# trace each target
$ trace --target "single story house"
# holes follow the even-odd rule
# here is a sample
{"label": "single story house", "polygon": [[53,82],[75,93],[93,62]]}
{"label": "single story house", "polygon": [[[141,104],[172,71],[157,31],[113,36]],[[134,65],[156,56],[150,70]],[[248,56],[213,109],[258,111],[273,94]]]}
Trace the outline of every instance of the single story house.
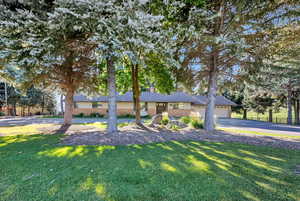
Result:
{"label": "single story house", "polygon": [[[207,100],[207,96],[194,96],[181,92],[177,92],[167,95],[151,92],[142,92],[140,97],[141,105],[141,112],[142,116],[148,115],[152,116],[156,114],[164,112],[168,112],[169,115],[178,117],[182,116],[186,116],[194,114],[199,116],[204,117]],[[74,96],[74,114],[78,114],[82,113],[86,115],[93,113],[107,114],[108,108],[108,96],[104,96],[90,97],[80,94]],[[132,92],[128,92],[123,95],[117,95],[117,111],[118,115],[134,114],[134,107],[132,97]],[[216,117],[231,117],[231,107],[237,104],[221,96],[216,96]]]}

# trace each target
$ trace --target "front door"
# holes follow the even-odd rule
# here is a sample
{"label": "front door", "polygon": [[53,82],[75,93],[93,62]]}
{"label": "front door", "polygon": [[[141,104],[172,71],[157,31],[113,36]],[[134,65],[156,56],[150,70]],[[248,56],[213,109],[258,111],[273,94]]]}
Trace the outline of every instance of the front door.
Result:
{"label": "front door", "polygon": [[167,111],[167,105],[169,104],[165,103],[156,103],[156,114],[160,114],[166,111]]}

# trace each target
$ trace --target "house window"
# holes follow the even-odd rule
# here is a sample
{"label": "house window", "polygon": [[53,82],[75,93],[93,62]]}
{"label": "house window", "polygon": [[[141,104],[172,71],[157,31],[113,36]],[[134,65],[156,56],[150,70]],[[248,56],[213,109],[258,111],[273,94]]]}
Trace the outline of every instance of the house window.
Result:
{"label": "house window", "polygon": [[92,108],[100,108],[102,105],[97,102],[93,102],[92,104]]}
{"label": "house window", "polygon": [[172,106],[173,109],[179,109],[179,104],[177,103],[173,103]]}
{"label": "house window", "polygon": [[149,111],[148,110],[148,102],[142,102],[141,105],[141,110]]}
{"label": "house window", "polygon": [[179,105],[179,109],[185,109],[185,103],[180,103]]}

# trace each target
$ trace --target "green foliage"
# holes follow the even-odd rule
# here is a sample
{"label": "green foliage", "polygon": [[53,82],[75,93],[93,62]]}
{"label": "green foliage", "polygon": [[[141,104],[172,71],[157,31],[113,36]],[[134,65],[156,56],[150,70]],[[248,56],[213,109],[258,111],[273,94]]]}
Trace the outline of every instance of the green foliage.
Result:
{"label": "green foliage", "polygon": [[176,67],[170,63],[169,63],[164,59],[162,55],[151,53],[153,54],[148,54],[145,58],[145,62],[148,67],[146,71],[145,72],[145,76],[147,77],[148,83],[148,87],[150,87],[149,84],[153,84],[154,87],[161,93],[170,93],[175,90],[175,82],[174,77],[172,74],[172,70]]}
{"label": "green foliage", "polygon": [[104,117],[104,115],[99,113],[92,113],[88,116],[93,117],[100,118]]}
{"label": "green foliage", "polygon": [[[43,110],[38,112],[43,113],[50,113],[50,114],[54,113],[55,107],[55,101],[54,96],[50,90],[45,89],[41,89],[31,86],[28,88],[23,88],[22,86],[18,85],[14,87],[15,86],[8,85],[7,90],[8,100],[8,104],[12,106],[11,107],[15,108],[19,106],[20,107],[25,108],[29,108],[39,107]],[[0,105],[4,105],[5,103],[4,93],[0,93]],[[14,110],[11,115],[18,115],[14,114]],[[26,114],[17,114],[19,115],[24,115]]]}
{"label": "green foliage", "polygon": [[189,124],[191,121],[192,120],[190,116],[184,116],[180,118],[180,120],[182,123]]}
{"label": "green foliage", "polygon": [[204,122],[201,120],[196,119],[192,119],[190,122],[191,127],[197,129],[203,129],[204,127]]}
{"label": "green foliage", "polygon": [[181,129],[180,127],[174,124],[171,124],[170,127],[171,130],[177,131]]}
{"label": "green foliage", "polygon": [[170,120],[168,118],[164,118],[161,120],[161,124],[164,125],[168,125],[168,124]]}
{"label": "green foliage", "polygon": [[5,116],[5,113],[4,112],[0,112],[0,116]]}
{"label": "green foliage", "polygon": [[63,116],[59,115],[44,115],[39,118],[63,118]]}
{"label": "green foliage", "polygon": [[75,116],[73,117],[81,118],[85,117],[85,114],[84,113],[80,113],[72,116]]}
{"label": "green foliage", "polygon": [[143,119],[151,119],[151,116],[149,115],[145,115],[147,116],[142,116]]}
{"label": "green foliage", "polygon": [[[93,87],[97,80],[95,79],[95,62],[94,53],[96,46],[90,39],[95,36],[95,31],[98,24],[93,18],[93,13],[85,14],[92,1],[72,1],[68,0],[64,1],[58,1],[52,3],[49,1],[43,3],[34,1],[23,1],[18,3],[20,9],[14,9],[14,2],[4,2],[0,4],[1,16],[2,21],[0,34],[2,39],[3,52],[1,48],[0,54],[5,56],[7,63],[20,66],[26,78],[24,82],[30,84],[59,87],[63,90],[76,90],[82,86],[87,90]],[[102,9],[100,4],[94,4],[93,9]],[[72,80],[67,78],[72,76]]]}
{"label": "green foliage", "polygon": [[202,129],[204,128],[204,124],[203,120],[200,120],[199,118],[187,116],[184,116],[180,118],[180,120],[181,122],[189,125],[193,128],[198,129]]}
{"label": "green foliage", "polygon": [[131,119],[135,118],[135,115],[131,114],[124,114],[122,115],[117,115],[119,116],[117,117],[122,119],[123,118],[127,118]]}

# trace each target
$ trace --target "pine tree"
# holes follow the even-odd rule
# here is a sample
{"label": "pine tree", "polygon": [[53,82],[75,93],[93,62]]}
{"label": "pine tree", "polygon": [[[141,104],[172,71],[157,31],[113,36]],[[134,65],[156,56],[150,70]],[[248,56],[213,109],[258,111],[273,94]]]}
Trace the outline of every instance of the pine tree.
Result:
{"label": "pine tree", "polygon": [[[109,100],[113,100],[113,102],[108,101],[112,112],[116,108],[115,93],[111,94],[112,90],[116,91],[116,86],[121,84],[116,83],[115,75],[116,71],[120,75],[124,76],[129,75],[123,66],[130,67],[130,77],[133,95],[134,108],[136,116],[136,123],[141,125],[140,106],[140,96],[141,90],[139,79],[140,81],[140,73],[150,72],[147,74],[157,74],[157,72],[153,66],[148,67],[147,63],[151,57],[151,56],[160,54],[160,57],[168,53],[168,31],[162,28],[161,20],[164,18],[161,16],[150,14],[147,9],[149,6],[149,1],[144,1],[133,0],[117,4],[114,8],[114,12],[117,14],[110,17],[110,25],[109,30],[104,33],[101,33],[103,38],[99,43],[103,45],[99,48],[99,54],[106,58],[111,58],[105,64],[110,64],[107,69],[109,82],[108,84],[109,92]],[[116,132],[116,123],[110,123],[111,122],[116,122],[116,119],[112,117],[117,115],[109,114],[109,129],[110,132]],[[121,65],[121,69],[111,69],[117,67]],[[115,65],[111,65],[113,61]],[[125,80],[124,84],[129,80]],[[122,86],[123,89],[127,87]],[[129,86],[126,83],[125,86]]]}
{"label": "pine tree", "polygon": [[65,93],[66,99],[66,104],[64,118],[64,124],[71,124],[72,119],[73,101],[73,96],[75,92],[82,88],[86,90],[93,90],[95,85],[98,72],[95,64],[97,60],[96,51],[98,44],[94,42],[94,38],[99,29],[104,29],[109,25],[101,24],[102,20],[106,18],[110,10],[111,1],[102,1],[100,2],[92,0],[82,1],[63,0],[40,2],[28,0],[18,2],[2,1],[0,6],[1,28],[1,48],[0,54],[4,56],[7,62],[16,64],[25,71],[28,82],[36,84],[50,85],[54,87],[58,87]]}
{"label": "pine tree", "polygon": [[148,67],[147,63],[156,56],[160,58],[160,61],[162,61],[164,56],[168,55],[168,46],[169,36],[167,35],[168,31],[167,29],[164,29],[162,22],[163,16],[153,15],[147,13],[147,9],[148,3],[140,1],[132,1],[130,5],[125,5],[130,7],[127,9],[131,11],[131,6],[136,12],[126,12],[123,16],[124,20],[127,20],[127,23],[123,25],[124,32],[120,33],[120,40],[122,44],[124,57],[125,65],[129,66],[131,70],[131,75],[133,98],[134,107],[136,122],[137,126],[142,124],[140,110],[141,112],[140,99],[141,89],[139,79],[141,73],[145,73],[147,71],[153,74],[155,73],[153,66]]}
{"label": "pine tree", "polygon": [[183,67],[192,69],[194,81],[206,79],[208,88],[207,92],[208,96],[208,102],[205,114],[205,129],[211,132],[214,128],[214,115],[216,94],[218,87],[217,80],[230,70],[240,68],[246,68],[254,62],[262,58],[268,43],[270,43],[276,31],[294,19],[295,14],[297,1],[232,1],[219,0],[215,1],[206,1],[204,6],[197,7],[193,6],[189,7],[183,5],[182,9],[187,11],[188,14],[185,23],[189,23],[194,30],[194,34],[185,38],[183,45],[183,50],[181,56],[185,59],[182,63]]}

